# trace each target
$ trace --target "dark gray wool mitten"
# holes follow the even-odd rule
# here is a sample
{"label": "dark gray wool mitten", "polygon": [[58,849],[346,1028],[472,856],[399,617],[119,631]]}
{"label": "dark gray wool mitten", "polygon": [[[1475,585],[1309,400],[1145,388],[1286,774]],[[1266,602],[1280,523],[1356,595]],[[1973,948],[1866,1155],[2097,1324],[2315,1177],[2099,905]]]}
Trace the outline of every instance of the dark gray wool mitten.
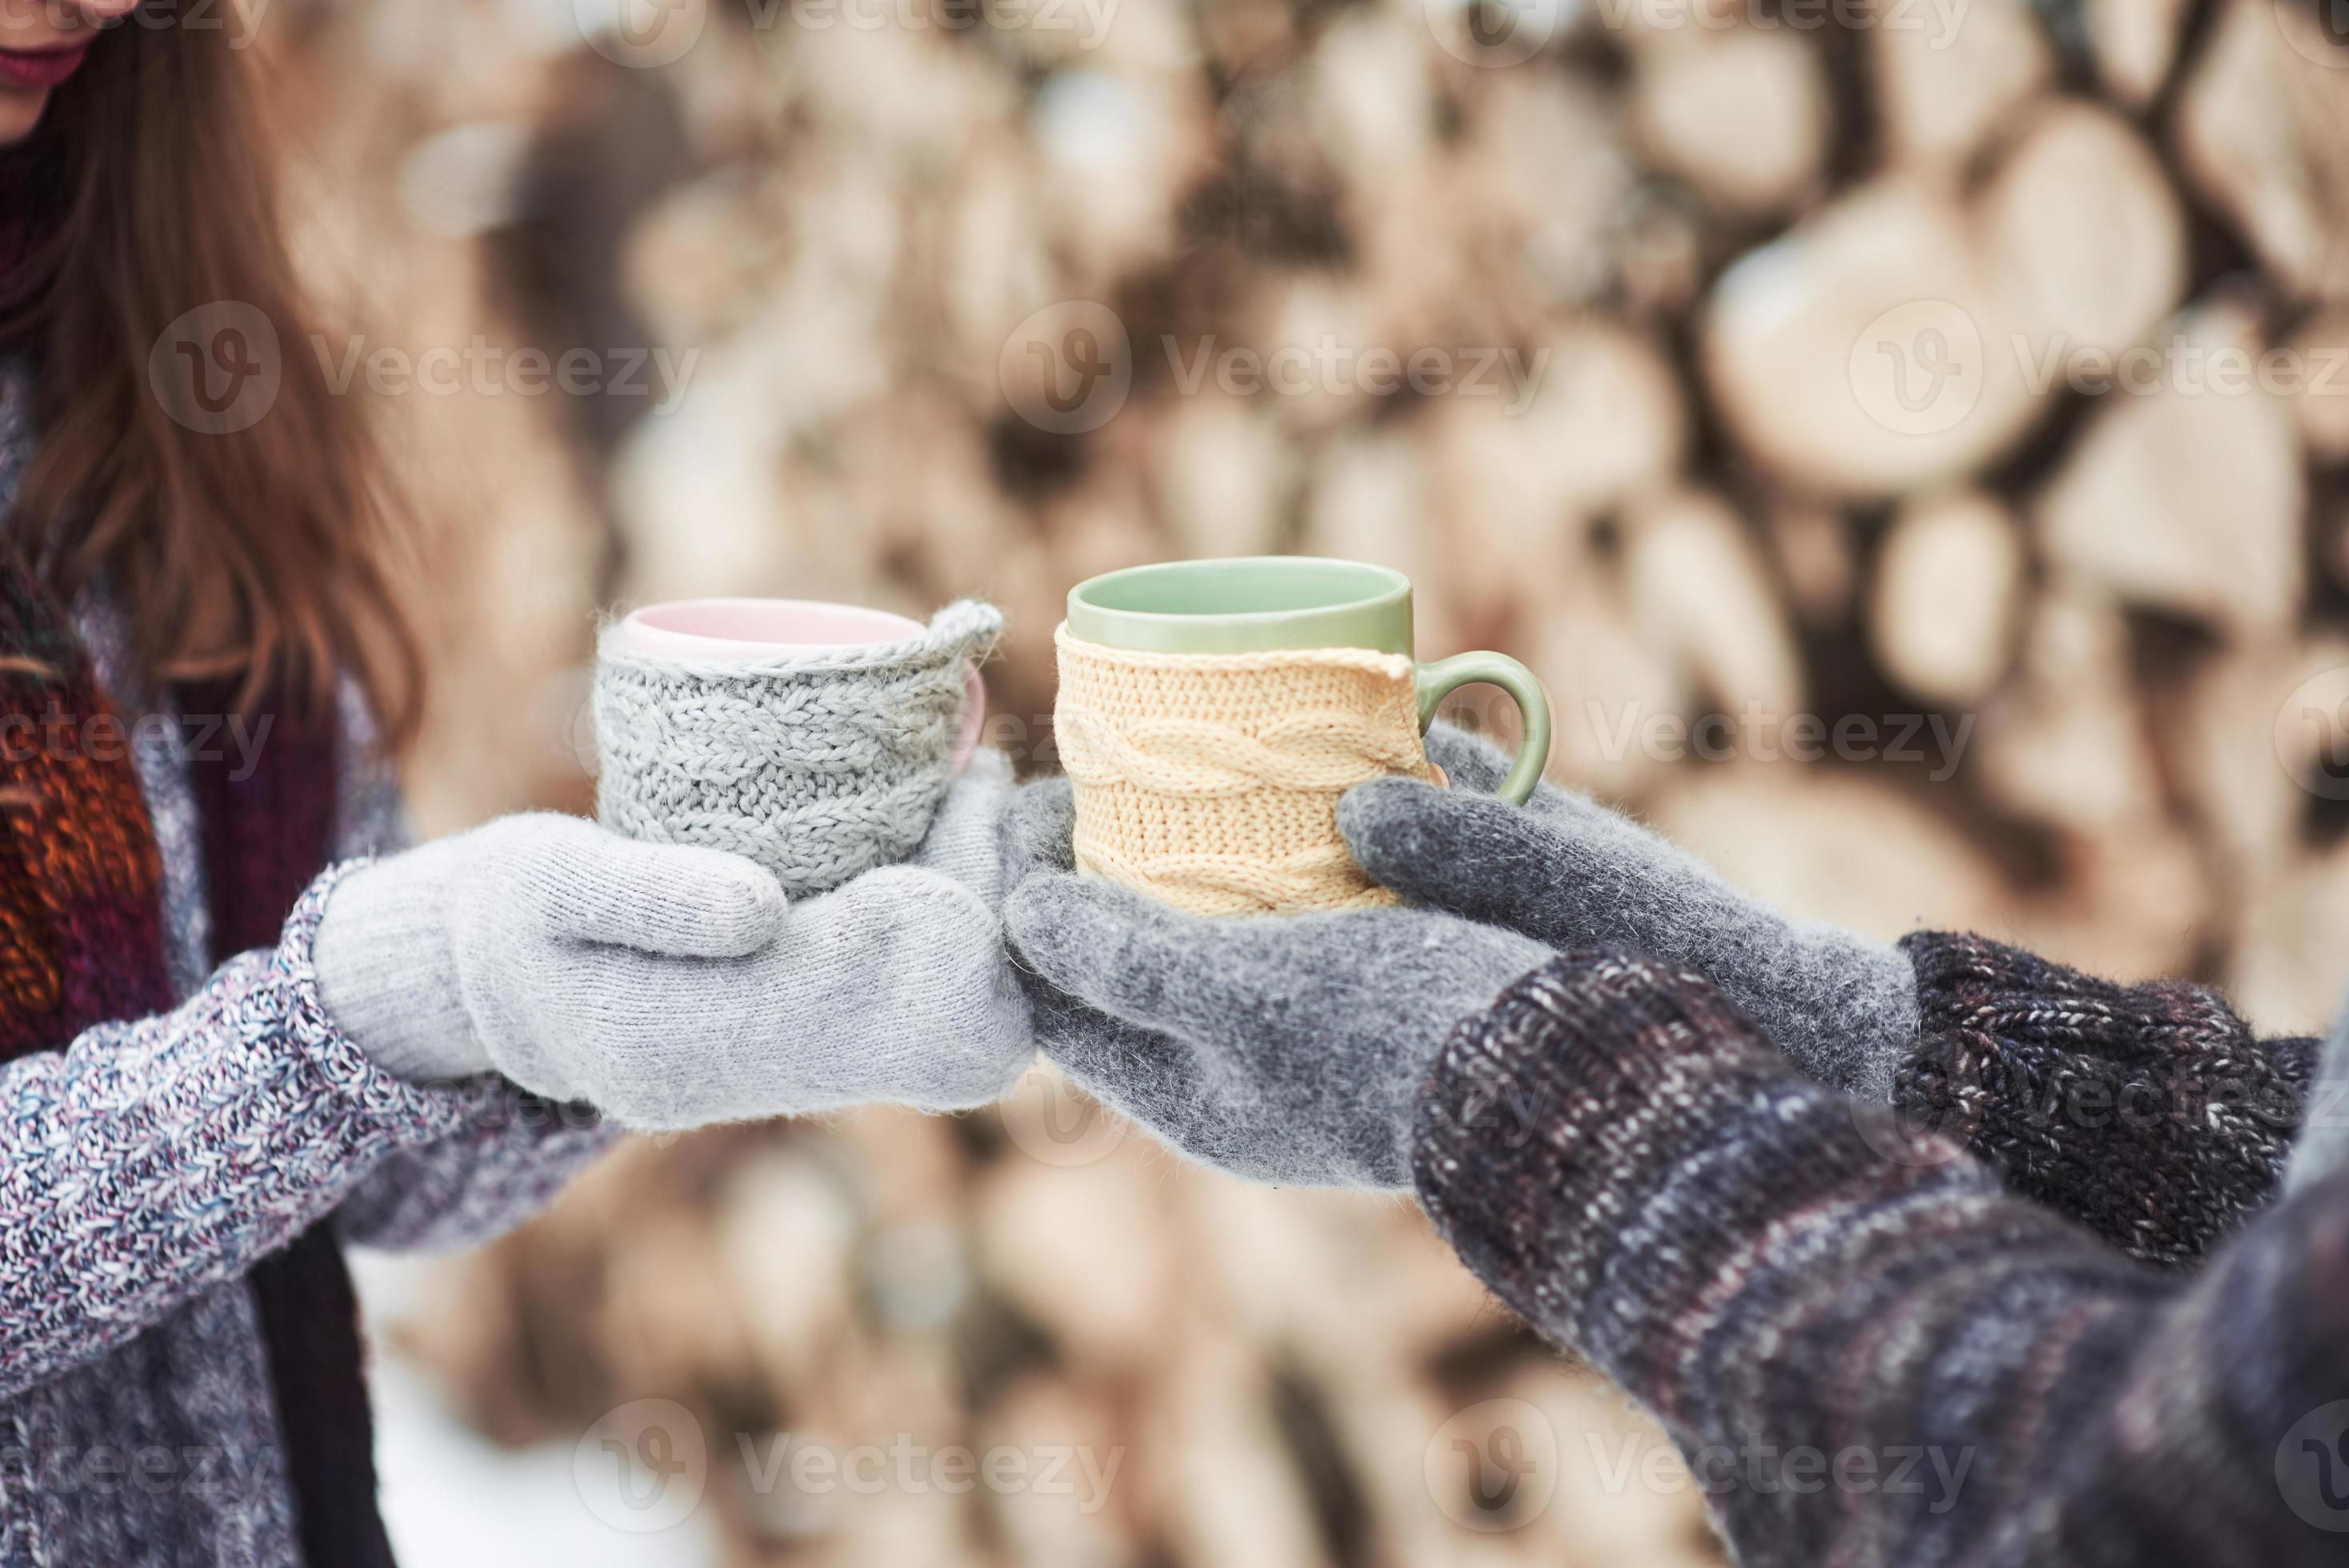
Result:
{"label": "dark gray wool mitten", "polygon": [[1010,892],[1003,917],[1041,1049],[1085,1089],[1193,1159],[1257,1181],[1313,1186],[1400,1189],[1411,1186],[1409,1142],[1419,1089],[1453,1026],[1488,1007],[1507,985],[1556,955],[1527,937],[1438,913],[1390,907],[1285,917],[1205,918],[1181,913],[1124,887],[1072,873],[1070,842],[1074,813],[1065,779],[1025,788],[1006,823]]}
{"label": "dark gray wool mitten", "polygon": [[1545,785],[1524,809],[1491,797],[1508,764],[1491,745],[1442,724],[1427,737],[1428,751],[1455,786],[1446,790],[1402,779],[1358,786],[1340,801],[1340,826],[1357,860],[1372,877],[1415,903],[1506,928],[1556,949],[1599,948],[1636,953],[1706,975],[1754,1020],[1786,1057],[1815,1079],[1879,1104],[1891,1100],[1894,1074],[1914,1047],[1920,1013],[1915,968],[1904,952],[1832,927],[1795,922],[1735,890],[1694,857],[1627,817],[1582,796]]}

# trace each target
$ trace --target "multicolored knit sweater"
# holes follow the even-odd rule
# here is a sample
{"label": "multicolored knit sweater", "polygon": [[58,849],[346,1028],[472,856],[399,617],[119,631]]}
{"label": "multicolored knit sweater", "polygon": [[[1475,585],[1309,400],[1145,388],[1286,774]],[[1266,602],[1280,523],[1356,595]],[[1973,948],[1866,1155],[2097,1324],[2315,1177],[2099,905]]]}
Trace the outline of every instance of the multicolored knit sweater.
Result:
{"label": "multicolored knit sweater", "polygon": [[1421,1099],[1414,1167],[1426,1210],[1473,1269],[1529,1323],[1616,1381],[1661,1419],[1743,1563],[1817,1565],[2240,1563],[2254,1568],[2349,1562],[2349,1171],[2268,1204],[2311,1047],[2296,1040],[2262,1047],[2210,994],[2189,986],[2112,987],[1974,938],[1912,938],[1928,1004],[1927,1036],[1902,1097],[1998,1163],[1804,1079],[1708,982],[1631,958],[1572,954],[1526,976],[1448,1041]]}
{"label": "multicolored knit sweater", "polygon": [[[0,583],[0,630],[21,645],[0,653],[0,718],[48,717],[52,695],[67,727],[34,737],[10,727],[0,784],[0,1567],[346,1568],[388,1558],[373,1504],[367,1410],[336,1243],[405,1248],[463,1244],[533,1213],[610,1135],[583,1113],[533,1103],[500,1078],[421,1088],[377,1068],[322,1011],[308,955],[335,871],[302,893],[277,944],[213,964],[266,929],[320,861],[397,849],[400,817],[357,704],[318,737],[257,738],[277,754],[241,782],[202,757],[202,727],[131,680],[121,626],[94,603],[66,622],[20,577]],[[22,379],[0,366],[0,516],[26,447]]]}

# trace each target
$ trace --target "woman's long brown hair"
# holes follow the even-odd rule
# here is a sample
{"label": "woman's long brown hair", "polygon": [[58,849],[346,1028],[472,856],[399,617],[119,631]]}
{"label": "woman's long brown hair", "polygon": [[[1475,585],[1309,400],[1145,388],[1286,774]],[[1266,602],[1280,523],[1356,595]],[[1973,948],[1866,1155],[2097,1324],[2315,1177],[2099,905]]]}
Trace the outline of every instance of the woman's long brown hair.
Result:
{"label": "woman's long brown hair", "polygon": [[[335,394],[315,353],[276,212],[271,158],[233,33],[137,14],[95,38],[81,73],[57,90],[32,139],[0,154],[0,222],[14,216],[21,231],[16,258],[0,270],[0,342],[33,355],[38,439],[6,527],[61,596],[99,581],[126,611],[144,674],[161,680],[239,678],[247,707],[266,689],[291,700],[327,700],[338,671],[358,679],[395,743],[411,731],[418,698],[419,656],[385,570],[386,516],[365,409]],[[247,428],[215,434],[176,420],[150,380],[150,354],[188,311],[250,306],[274,326],[283,378],[268,412]]]}

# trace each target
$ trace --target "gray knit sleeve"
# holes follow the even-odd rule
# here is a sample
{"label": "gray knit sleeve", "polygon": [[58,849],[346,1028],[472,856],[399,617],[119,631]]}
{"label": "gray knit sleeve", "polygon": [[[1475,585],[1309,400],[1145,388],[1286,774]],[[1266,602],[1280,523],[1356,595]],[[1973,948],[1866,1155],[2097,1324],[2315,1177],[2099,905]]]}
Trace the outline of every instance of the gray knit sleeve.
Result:
{"label": "gray knit sleeve", "polygon": [[[619,1134],[589,1108],[544,1100],[492,1074],[460,1085],[471,1112],[443,1138],[389,1155],[357,1186],[336,1214],[336,1231],[347,1243],[389,1250],[433,1251],[475,1244],[513,1227],[542,1210],[570,1178],[611,1145]],[[343,735],[335,854],[339,861],[392,855],[410,846],[413,838],[395,771],[384,760],[371,713],[355,686],[346,683],[342,700]]]}
{"label": "gray knit sleeve", "polygon": [[445,1139],[481,1115],[490,1092],[476,1085],[454,1092],[418,1088],[375,1066],[341,1034],[318,1002],[310,947],[334,876],[330,872],[300,900],[278,949],[238,956],[173,1012],[89,1029],[64,1049],[32,1053],[0,1068],[0,1399],[119,1345],[204,1288],[239,1275],[336,1209],[373,1169],[402,1150]]}

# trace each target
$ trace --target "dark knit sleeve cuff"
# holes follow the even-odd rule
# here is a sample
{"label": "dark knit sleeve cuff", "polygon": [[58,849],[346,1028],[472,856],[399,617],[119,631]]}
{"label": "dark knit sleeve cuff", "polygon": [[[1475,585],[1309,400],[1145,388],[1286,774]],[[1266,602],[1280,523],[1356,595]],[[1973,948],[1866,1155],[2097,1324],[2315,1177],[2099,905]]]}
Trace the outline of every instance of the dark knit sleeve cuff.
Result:
{"label": "dark knit sleeve cuff", "polygon": [[1919,1048],[1895,1078],[1893,1102],[1906,1121],[1940,1132],[1996,1169],[2013,1191],[2057,1210],[2139,1259],[2175,1267],[2196,1261],[2275,1192],[2298,1122],[2312,1054],[2299,1041],[2261,1042],[2215,991],[2179,981],[2118,985],[1978,936],[1919,932],[1902,942],[1918,973],[1921,1015]]}
{"label": "dark knit sleeve cuff", "polygon": [[1452,1034],[1422,1092],[1413,1152],[1418,1193],[1438,1230],[1495,1295],[1541,1333],[1581,1357],[1678,1429],[1727,1429],[1718,1395],[1735,1380],[1709,1358],[1720,1354],[1722,1324],[1754,1302],[1804,1304],[1868,1273],[1870,1251],[1929,1257],[1938,1215],[1958,1225],[2003,1199],[1995,1178],[1948,1141],[1901,1129],[1889,1108],[1864,1104],[1810,1080],[1784,1060],[1750,1020],[1704,978],[1633,958],[1575,954],[1537,970]]}
{"label": "dark knit sleeve cuff", "polygon": [[[1664,1322],[1702,1286],[1713,1246],[1690,1243],[1698,1232],[1725,1239],[1743,1217],[1768,1222],[1754,1204],[1797,1203],[1832,1163],[1807,1168],[1789,1152],[1816,1122],[1852,1131],[1852,1103],[1801,1078],[1723,994],[1702,979],[1632,958],[1579,953],[1558,959],[1517,982],[1488,1010],[1456,1027],[1422,1092],[1414,1143],[1415,1181],[1426,1212],[1475,1273],[1528,1323],[1623,1375],[1641,1357],[1630,1346],[1591,1344],[1584,1317],[1609,1299],[1639,1305],[1615,1315]],[[1732,1212],[1686,1186],[1697,1165],[1710,1166],[1702,1180],[1737,1199]]]}

